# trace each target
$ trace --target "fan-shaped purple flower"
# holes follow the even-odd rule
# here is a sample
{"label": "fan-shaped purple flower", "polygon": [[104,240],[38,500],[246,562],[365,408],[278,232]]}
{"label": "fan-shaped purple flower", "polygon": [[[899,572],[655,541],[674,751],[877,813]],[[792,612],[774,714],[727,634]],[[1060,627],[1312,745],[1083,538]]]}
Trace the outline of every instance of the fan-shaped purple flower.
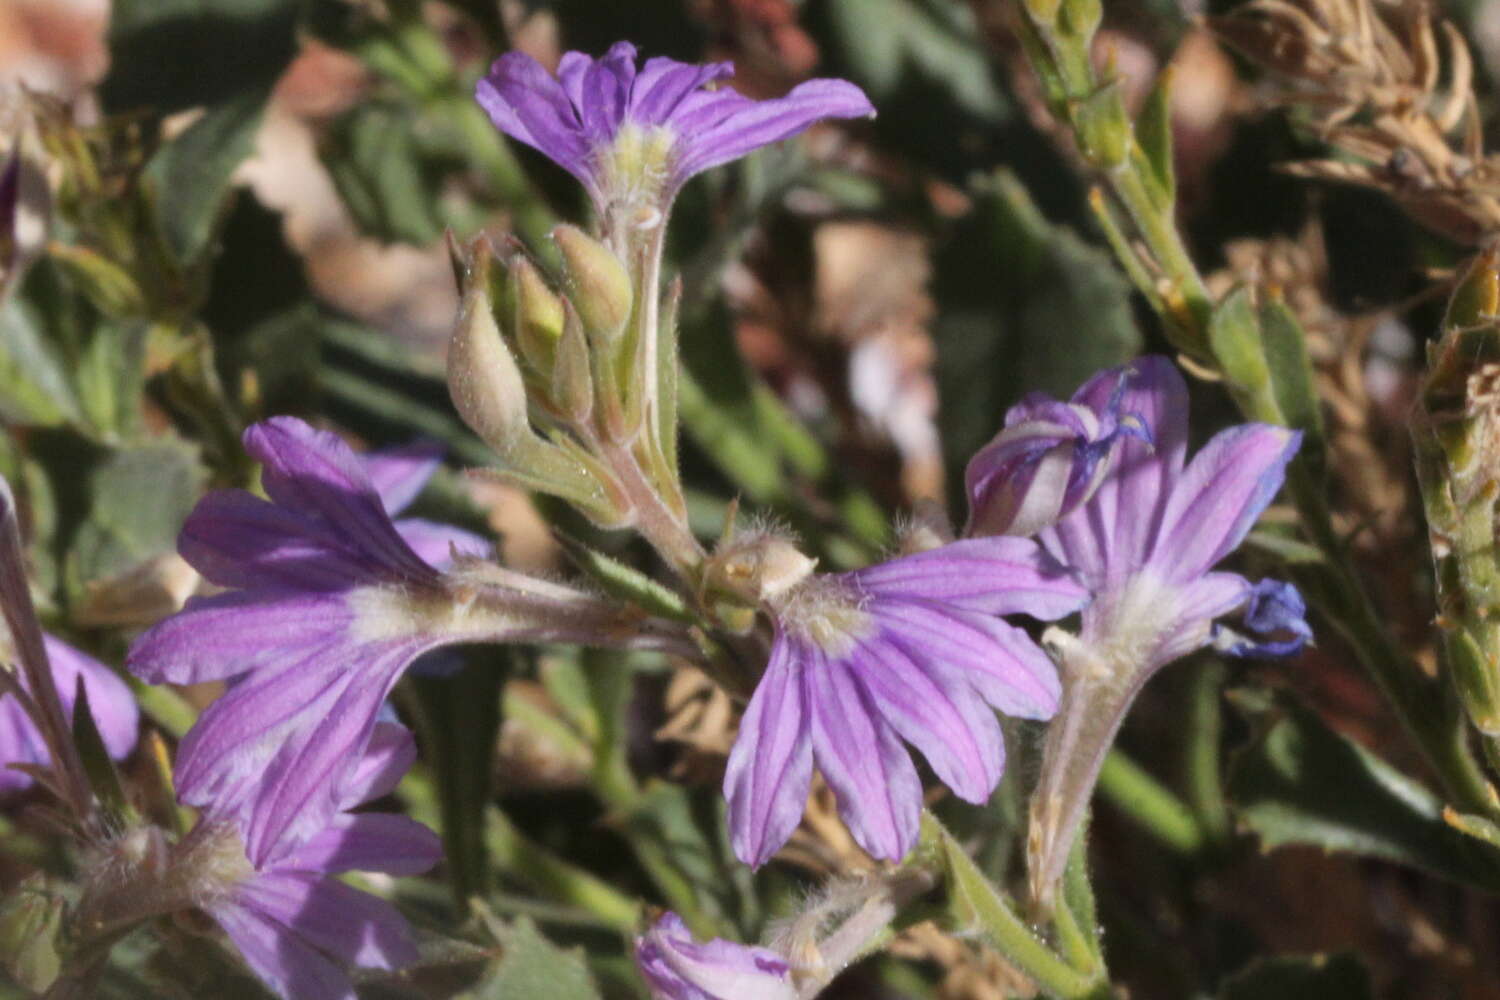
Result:
{"label": "fan-shaped purple flower", "polygon": [[622,40],[598,60],[578,51],[563,54],[556,78],[523,52],[509,52],[498,58],[476,89],[476,98],[500,130],[542,152],[582,181],[602,215],[614,208],[665,212],[684,182],[696,174],[797,134],[819,119],[871,116],[875,109],[857,86],[842,80],[820,79],[803,82],[782,98],[757,101],[719,84],[733,75],[732,63],[688,64],[660,57],[650,59],[638,70],[635,46]]}
{"label": "fan-shaped purple flower", "polygon": [[939,778],[966,802],[985,802],[1002,775],[1006,756],[994,709],[1016,717],[1046,719],[1056,710],[1061,687],[1051,660],[1023,631],[998,617],[1019,612],[1049,621],[1079,609],[1087,593],[1032,541],[1013,537],[966,540],[849,573],[813,577],[793,587],[772,604],[776,632],[769,664],[745,712],[725,777],[733,845],[741,860],[760,866],[785,842],[801,818],[815,762],[837,797],[840,815],[859,844],[876,858],[900,859],[916,842],[923,792],[903,739],[920,749]]}
{"label": "fan-shaped purple flower", "polygon": [[742,945],[721,938],[702,943],[697,943],[678,914],[668,912],[658,919],[648,932],[636,941],[636,963],[655,1000],[740,1000],[745,997],[760,1000],[796,1000],[797,992],[792,983],[790,966],[781,954],[766,948]]}

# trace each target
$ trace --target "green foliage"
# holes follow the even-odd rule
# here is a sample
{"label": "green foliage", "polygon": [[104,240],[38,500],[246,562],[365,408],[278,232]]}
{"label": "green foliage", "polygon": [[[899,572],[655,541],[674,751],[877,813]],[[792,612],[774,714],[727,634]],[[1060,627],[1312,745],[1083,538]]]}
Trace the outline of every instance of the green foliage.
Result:
{"label": "green foliage", "polygon": [[508,925],[492,919],[485,922],[501,948],[501,954],[472,993],[474,1000],[508,1000],[525,997],[545,997],[551,1000],[600,1000],[600,995],[579,949],[561,949],[542,936],[531,919],[519,918]]}
{"label": "green foliage", "polygon": [[1422,785],[1400,773],[1373,753],[1333,731],[1312,712],[1288,698],[1269,699],[1261,695],[1243,694],[1235,700],[1257,728],[1254,740],[1234,757],[1227,790],[1240,824],[1258,837],[1266,849],[1299,845],[1366,856],[1413,867],[1492,892],[1500,891],[1500,849],[1465,835],[1444,820],[1442,802]]}

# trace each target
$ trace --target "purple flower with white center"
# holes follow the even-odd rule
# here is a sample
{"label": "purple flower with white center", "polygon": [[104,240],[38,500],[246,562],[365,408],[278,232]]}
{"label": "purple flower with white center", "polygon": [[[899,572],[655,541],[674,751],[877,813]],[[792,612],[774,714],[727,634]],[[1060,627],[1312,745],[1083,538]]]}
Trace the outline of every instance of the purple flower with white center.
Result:
{"label": "purple flower with white center", "polygon": [[280,996],[292,1000],[355,1000],[355,993],[346,968],[352,966],[396,971],[419,958],[409,925],[389,903],[328,876],[354,870],[411,876],[426,871],[441,858],[440,841],[432,831],[403,815],[346,811],[390,792],[413,761],[416,752],[410,733],[397,722],[379,722],[360,763],[326,791],[337,804],[337,815],[302,834],[257,841],[247,831],[254,806],[253,797],[205,804],[199,824],[179,848],[180,865],[193,873],[198,887],[195,903],[223,929],[253,972]]}
{"label": "purple flower with white center", "polygon": [[471,642],[556,641],[687,651],[693,646],[676,628],[652,619],[624,622],[617,606],[559,584],[533,579],[492,564],[472,564],[443,573],[420,557],[390,518],[365,464],[338,437],[291,418],[274,418],[246,430],[245,447],[263,466],[262,482],[269,500],[238,490],[214,491],[201,500],[183,528],[178,551],[209,581],[229,591],[189,602],[182,612],[145,632],[130,649],[129,669],[152,684],[230,680],[229,690],[205,711],[179,747],[178,790],[184,800],[198,806],[235,797],[241,785],[255,792],[246,834],[250,850],[325,826],[338,808],[330,790],[363,753],[380,708],[398,679],[419,655],[441,647]]}
{"label": "purple flower with white center", "polygon": [[[1128,708],[1143,684],[1161,667],[1210,644],[1237,655],[1291,655],[1311,637],[1301,597],[1289,583],[1253,583],[1238,574],[1211,570],[1240,544],[1282,484],[1286,467],[1301,442],[1300,432],[1262,424],[1240,425],[1219,433],[1187,464],[1187,385],[1168,359],[1154,356],[1133,361],[1124,371],[1129,382],[1118,408],[1139,416],[1150,439],[1123,438],[1114,468],[1089,501],[1038,536],[1044,548],[1081,577],[1093,593],[1076,637],[1053,628],[1045,637],[1058,652],[1066,689],[1060,714],[1049,727],[1041,779],[1033,798],[1029,851],[1033,895],[1047,903],[1065,862],[1105,755]],[[1101,411],[1108,406],[1119,373],[1109,372],[1090,381],[1074,403]],[[1244,633],[1215,621],[1241,613]]]}
{"label": "purple flower with white center", "polygon": [[859,88],[843,80],[817,79],[804,82],[780,99],[756,101],[721,83],[734,74],[732,63],[688,64],[661,57],[649,59],[638,70],[635,46],[622,40],[598,60],[578,51],[563,54],[556,78],[524,52],[509,52],[498,58],[476,89],[476,98],[498,128],[516,140],[536,148],[581,180],[602,217],[616,216],[637,225],[664,215],[683,184],[696,174],[797,134],[820,119],[872,116],[875,109]]}
{"label": "purple flower with white center", "polygon": [[[1127,379],[1123,373],[1105,371],[1084,385],[1066,404],[1039,393],[1030,394],[1006,413],[1003,430],[971,458],[964,475],[971,514],[965,535],[1033,535],[1086,502],[1108,475],[1116,442],[1124,435],[1149,441],[1140,417],[1120,411]],[[1113,385],[1103,408],[1088,405],[1105,387]]]}
{"label": "purple flower with white center", "polygon": [[770,597],[776,633],[767,668],[747,708],[729,759],[724,786],[735,853],[758,868],[786,841],[802,816],[815,762],[836,795],[841,816],[858,843],[874,857],[896,860],[904,856],[917,840],[922,798],[920,780],[902,739],[919,748],[940,780],[967,802],[985,802],[1002,776],[1005,758],[1003,738],[994,710],[1021,718],[1047,719],[1055,712],[1061,690],[1052,660],[1023,631],[998,617],[1019,612],[1048,621],[1078,610],[1088,593],[1030,539],[995,537],[961,541],[853,572],[810,577]]}
{"label": "purple flower with white center", "polygon": [[766,948],[742,945],[723,939],[715,939],[705,943],[697,943],[678,914],[668,912],[661,917],[646,934],[637,939],[635,955],[637,966],[656,1000],[796,1000],[797,992],[792,983],[790,966],[781,954]]}
{"label": "purple flower with white center", "polygon": [[[139,712],[134,696],[126,684],[105,665],[51,635],[43,634],[43,641],[63,712],[70,721],[73,714],[78,684],[82,681],[95,724],[106,749],[115,760],[124,759],[133,749],[137,739]],[[0,694],[0,795],[23,790],[33,784],[32,776],[7,765],[20,764],[47,766],[51,754],[35,724],[13,697]],[[16,678],[25,686],[24,675],[18,673]]]}

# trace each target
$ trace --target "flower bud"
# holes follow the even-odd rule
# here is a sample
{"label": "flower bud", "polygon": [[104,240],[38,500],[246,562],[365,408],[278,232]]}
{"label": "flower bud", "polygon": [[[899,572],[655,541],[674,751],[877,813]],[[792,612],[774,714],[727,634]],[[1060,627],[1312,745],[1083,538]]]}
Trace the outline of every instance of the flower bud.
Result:
{"label": "flower bud", "polygon": [[26,990],[39,994],[47,992],[62,970],[57,941],[63,924],[64,898],[51,892],[38,876],[33,876],[16,888],[0,906],[0,965],[13,980]]}
{"label": "flower bud", "polygon": [[594,402],[593,383],[588,346],[581,322],[570,304],[566,304],[565,320],[555,354],[555,364],[552,370],[551,396],[556,406],[577,424],[585,424],[591,418]]}
{"label": "flower bud", "polygon": [[488,274],[492,258],[486,249],[475,253],[461,307],[449,345],[447,365],[447,379],[451,398],[464,421],[498,454],[505,456],[529,431],[526,395],[520,371],[496,324],[489,292]]}
{"label": "flower bud", "polygon": [[563,332],[564,316],[562,299],[551,290],[535,266],[523,255],[518,254],[510,262],[507,290],[508,304],[513,310],[515,341],[523,357],[537,372],[545,374],[552,370],[556,345]]}
{"label": "flower bud", "polygon": [[792,981],[790,965],[782,955],[770,949],[743,945],[720,938],[699,944],[676,913],[668,912],[644,935],[636,940],[636,963],[655,1000],[733,1000],[752,997],[758,1000],[795,1000],[797,993]]}
{"label": "flower bud", "polygon": [[1100,412],[1080,402],[1063,403],[1035,393],[1007,412],[1004,429],[972,458],[964,474],[971,511],[966,536],[1004,535],[1029,536],[1049,526],[1089,499],[1109,472],[1109,456],[1114,442],[1121,434],[1147,438],[1138,417],[1118,413],[1124,374],[1109,404]]}
{"label": "flower bud", "polygon": [[775,598],[808,577],[816,566],[816,560],[804,554],[787,539],[765,532],[755,532],[722,544],[707,564],[704,577],[709,586],[751,603],[757,603]]}
{"label": "flower bud", "polygon": [[1098,168],[1109,170],[1118,168],[1126,162],[1132,136],[1132,129],[1117,83],[1106,84],[1094,93],[1078,102],[1074,112],[1075,124],[1085,156]]}
{"label": "flower bud", "polygon": [[564,258],[572,301],[587,330],[611,341],[618,337],[630,315],[633,299],[630,275],[619,259],[611,250],[573,226],[561,225],[554,229],[552,235]]}

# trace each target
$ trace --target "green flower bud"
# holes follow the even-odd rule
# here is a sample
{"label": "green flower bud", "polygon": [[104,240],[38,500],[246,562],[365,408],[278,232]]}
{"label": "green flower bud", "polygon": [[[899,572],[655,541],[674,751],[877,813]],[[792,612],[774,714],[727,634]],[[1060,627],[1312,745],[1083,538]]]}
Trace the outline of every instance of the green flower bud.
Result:
{"label": "green flower bud", "polygon": [[58,939],[62,924],[64,902],[61,897],[50,892],[38,877],[34,876],[21,884],[5,901],[0,911],[0,963],[11,978],[26,990],[39,994],[46,992],[56,980],[61,970]]}
{"label": "green flower bud", "polygon": [[585,424],[591,418],[594,402],[593,383],[588,346],[581,322],[570,304],[564,303],[566,318],[556,350],[556,362],[552,372],[551,396],[556,405],[577,424]]}
{"label": "green flower bud", "polygon": [[564,258],[571,300],[588,331],[601,335],[608,340],[614,340],[622,332],[631,312],[633,297],[630,275],[617,256],[605,246],[573,226],[561,225],[553,230],[552,235]]}
{"label": "green flower bud", "polygon": [[489,273],[492,257],[487,247],[476,245],[460,310],[448,348],[447,378],[451,398],[464,421],[498,454],[505,456],[529,433],[526,393],[518,365],[503,339],[495,319],[489,289]]}
{"label": "green flower bud", "polygon": [[519,254],[510,261],[507,290],[508,303],[514,311],[514,338],[523,358],[538,372],[545,374],[552,370],[557,342],[563,332],[564,316],[562,299],[551,290],[535,266],[523,255]]}
{"label": "green flower bud", "polygon": [[1119,168],[1126,163],[1132,139],[1132,128],[1117,84],[1111,82],[1077,103],[1073,113],[1076,128],[1086,157],[1097,167],[1108,170]]}

